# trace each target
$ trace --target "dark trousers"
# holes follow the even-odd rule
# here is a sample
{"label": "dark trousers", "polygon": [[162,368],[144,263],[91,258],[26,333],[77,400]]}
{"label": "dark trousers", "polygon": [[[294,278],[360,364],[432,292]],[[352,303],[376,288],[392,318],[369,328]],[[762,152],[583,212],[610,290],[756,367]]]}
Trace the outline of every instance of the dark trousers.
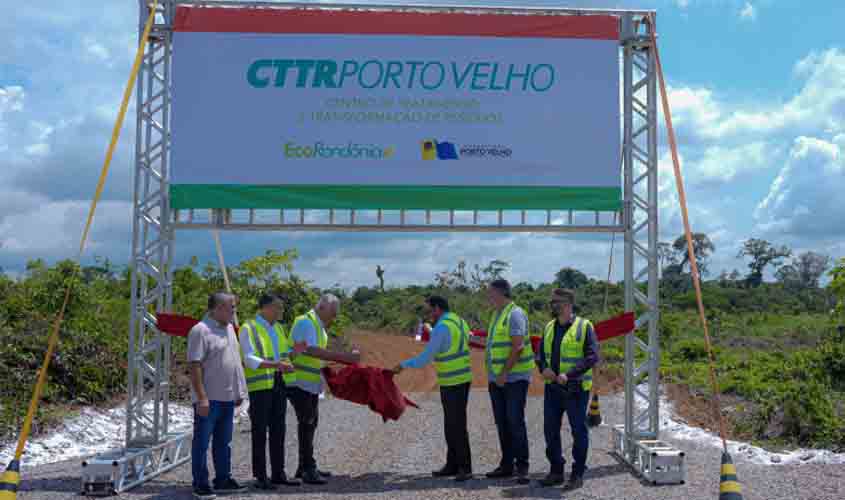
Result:
{"label": "dark trousers", "polygon": [[447,447],[447,457],[446,468],[458,471],[472,472],[471,454],[467,424],[467,408],[471,382],[458,385],[440,388],[441,400],[444,413],[444,430]]}
{"label": "dark trousers", "polygon": [[202,417],[196,411],[196,405],[194,405],[194,420],[192,444],[192,462],[193,488],[209,487],[209,473],[207,463],[207,453],[210,439],[212,442],[212,455],[215,472],[214,485],[220,485],[226,482],[231,476],[231,445],[234,421],[234,402],[210,401],[209,415]]}
{"label": "dark trousers", "polygon": [[563,473],[565,461],[563,455],[560,430],[564,413],[567,415],[572,434],[573,442],[572,455],[573,459],[572,476],[582,477],[586,468],[586,462],[589,445],[589,433],[586,423],[586,416],[590,393],[579,389],[568,392],[565,387],[557,384],[546,384],[544,395],[544,431],[546,443],[546,454],[551,466],[551,473]]}
{"label": "dark trousers", "polygon": [[514,464],[519,468],[529,468],[529,451],[525,418],[525,411],[526,401],[529,385],[528,381],[505,383],[504,387],[500,387],[493,383],[488,386],[502,453],[500,467],[506,470],[513,470]]}
{"label": "dark trousers", "polygon": [[298,423],[299,461],[297,471],[314,471],[317,467],[314,455],[314,440],[318,423],[318,408],[319,398],[318,394],[313,394],[298,388],[294,387],[288,389],[288,395],[294,408],[297,417]]}
{"label": "dark trousers", "polygon": [[283,379],[280,374],[275,377],[274,385],[272,389],[249,392],[250,403],[249,412],[251,428],[252,454],[252,471],[255,479],[267,479],[266,459],[267,439],[269,430],[269,448],[271,471],[271,477],[275,479],[282,478],[285,474],[285,459],[284,446],[286,426],[286,412],[287,408],[286,391]]}

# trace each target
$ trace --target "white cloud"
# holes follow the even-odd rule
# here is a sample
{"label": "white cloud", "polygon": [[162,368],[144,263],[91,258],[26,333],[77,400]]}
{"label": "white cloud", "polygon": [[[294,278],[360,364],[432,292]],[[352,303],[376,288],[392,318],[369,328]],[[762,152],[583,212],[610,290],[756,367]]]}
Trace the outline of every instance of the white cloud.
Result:
{"label": "white cloud", "polygon": [[744,20],[752,21],[756,20],[757,16],[757,12],[754,6],[750,2],[746,2],[740,12],[740,18]]}
{"label": "white cloud", "polygon": [[731,106],[723,101],[710,88],[674,87],[669,88],[669,98],[674,121],[679,129],[678,134],[698,143],[717,140],[744,142],[750,137],[758,139],[762,136],[783,134],[791,138],[820,131],[833,134],[845,131],[845,73],[845,51],[835,48],[819,53],[813,53],[797,63],[794,69],[795,76],[804,80],[801,90],[784,104],[763,106],[756,105],[748,108]]}
{"label": "white cloud", "polygon": [[98,42],[92,37],[86,36],[82,40],[86,54],[92,57],[92,58],[101,62],[111,63],[111,53],[109,49],[102,44]]}
{"label": "white cloud", "polygon": [[7,115],[17,112],[21,112],[24,107],[24,101],[25,95],[23,87],[19,86],[10,86],[6,87],[0,87],[0,153],[4,153],[10,149],[8,133]]}
{"label": "white cloud", "polygon": [[845,134],[841,134],[829,140],[804,136],[796,138],[789,154],[789,160],[772,184],[768,194],[754,211],[759,230],[769,234],[827,240],[835,239],[840,240],[845,232],[845,220],[841,217],[845,210],[845,199],[842,195],[845,190]]}
{"label": "white cloud", "polygon": [[[74,258],[78,252],[80,239],[89,208],[90,203],[82,201],[50,202],[41,197],[17,193],[17,199],[13,201],[16,213],[0,219],[0,239],[3,243],[3,252],[25,259],[37,257]],[[86,255],[92,255],[104,251],[111,253],[117,248],[122,255],[128,254],[129,248],[126,242],[130,227],[130,203],[105,201],[100,203],[95,214],[95,220],[86,248]]]}

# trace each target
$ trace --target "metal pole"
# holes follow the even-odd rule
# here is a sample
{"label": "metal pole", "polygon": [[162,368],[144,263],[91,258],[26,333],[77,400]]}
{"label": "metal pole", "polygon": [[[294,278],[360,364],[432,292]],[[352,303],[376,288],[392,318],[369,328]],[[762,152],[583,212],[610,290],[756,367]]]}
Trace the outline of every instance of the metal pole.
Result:
{"label": "metal pole", "polygon": [[[658,179],[657,122],[658,118],[657,107],[657,97],[655,48],[649,44],[646,49],[648,74],[647,88],[648,110],[648,176],[647,180],[648,200],[648,305],[651,316],[648,323],[649,355],[649,432],[654,440],[659,438],[659,380],[660,348],[658,324],[659,320],[659,268],[657,251],[658,245]],[[647,29],[656,30],[653,22]]]}
{"label": "metal pole", "polygon": [[[624,166],[623,170],[624,184],[623,220],[625,245],[624,252],[624,278],[625,282],[624,299],[625,312],[633,311],[634,305],[634,259],[633,210],[633,156],[632,152],[633,112],[632,104],[633,66],[633,52],[631,40],[626,40],[623,49],[624,53],[623,62],[623,156]],[[624,363],[625,397],[624,425],[626,458],[631,462],[633,447],[632,436],[634,432],[633,416],[634,412],[634,369],[635,355],[634,334],[632,333],[625,337],[625,359]],[[630,16],[626,15],[624,21],[631,22]]]}

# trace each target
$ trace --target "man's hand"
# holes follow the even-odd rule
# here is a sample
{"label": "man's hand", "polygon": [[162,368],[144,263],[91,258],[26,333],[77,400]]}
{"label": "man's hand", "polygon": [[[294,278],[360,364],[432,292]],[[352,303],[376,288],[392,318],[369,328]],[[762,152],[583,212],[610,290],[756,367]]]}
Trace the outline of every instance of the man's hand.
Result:
{"label": "man's hand", "polygon": [[400,363],[392,369],[393,373],[398,374],[402,372],[403,370],[403,368]]}
{"label": "man's hand", "polygon": [[293,354],[300,354],[305,351],[308,347],[308,346],[307,342],[303,341],[294,343],[292,350]]}
{"label": "man's hand", "polygon": [[557,376],[557,383],[564,385],[568,382],[568,378],[567,378],[566,374],[561,374]]}
{"label": "man's hand", "polygon": [[545,368],[542,373],[543,378],[548,381],[553,382],[555,381],[556,377],[555,373],[549,368]]}
{"label": "man's hand", "polygon": [[293,373],[295,370],[295,368],[291,363],[283,361],[280,361],[277,366],[277,370],[283,373]]}
{"label": "man's hand", "polygon": [[196,411],[199,416],[204,417],[208,417],[210,409],[210,404],[208,400],[201,400],[196,402]]}
{"label": "man's hand", "polygon": [[496,378],[495,382],[498,387],[504,387],[507,380],[507,374],[503,373],[500,373]]}

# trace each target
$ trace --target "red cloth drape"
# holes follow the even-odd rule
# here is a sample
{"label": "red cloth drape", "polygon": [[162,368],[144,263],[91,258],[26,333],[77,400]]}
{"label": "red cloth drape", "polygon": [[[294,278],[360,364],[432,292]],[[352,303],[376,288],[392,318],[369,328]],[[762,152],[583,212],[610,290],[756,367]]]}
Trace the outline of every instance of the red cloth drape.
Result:
{"label": "red cloth drape", "polygon": [[[635,322],[634,313],[628,312],[595,324],[594,328],[599,342],[601,342],[630,333],[635,329]],[[487,331],[475,330],[471,330],[470,347],[478,349],[485,349],[486,345],[485,340],[487,335]],[[539,344],[542,340],[542,336],[531,336],[532,347],[535,353],[539,351]]]}
{"label": "red cloth drape", "polygon": [[331,367],[323,368],[323,374],[331,392],[336,397],[355,403],[368,406],[371,410],[381,415],[384,421],[391,420],[398,420],[408,406],[419,407],[412,401],[405,396],[394,382],[394,374],[391,370],[357,365],[350,365],[339,369]]}

